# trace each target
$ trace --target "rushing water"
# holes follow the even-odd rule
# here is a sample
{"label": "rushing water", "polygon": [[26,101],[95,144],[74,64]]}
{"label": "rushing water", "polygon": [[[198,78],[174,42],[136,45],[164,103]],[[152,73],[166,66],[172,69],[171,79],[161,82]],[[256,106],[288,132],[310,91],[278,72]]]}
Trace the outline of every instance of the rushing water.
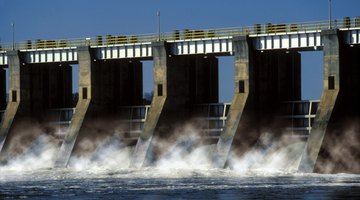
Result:
{"label": "rushing water", "polygon": [[259,172],[242,174],[232,170],[190,170],[170,169],[166,170],[160,169],[146,168],[139,170],[103,170],[99,169],[94,171],[76,171],[68,169],[58,170],[45,170],[29,171],[20,173],[16,171],[2,171],[0,181],[0,199],[81,199],[202,199],[360,199],[360,175],[344,174],[329,175],[309,174],[263,173]]}
{"label": "rushing water", "polygon": [[260,149],[254,148],[241,157],[232,154],[227,169],[211,169],[209,159],[213,146],[203,146],[189,150],[186,145],[177,145],[150,167],[139,169],[129,169],[129,158],[132,154],[132,148],[122,147],[119,142],[113,139],[102,143],[90,157],[71,157],[68,168],[62,169],[51,169],[57,150],[46,137],[39,137],[28,149],[24,154],[10,159],[6,165],[0,167],[0,199],[360,199],[360,175],[350,174],[303,174],[295,173],[305,145],[304,141],[280,146],[275,144]]}

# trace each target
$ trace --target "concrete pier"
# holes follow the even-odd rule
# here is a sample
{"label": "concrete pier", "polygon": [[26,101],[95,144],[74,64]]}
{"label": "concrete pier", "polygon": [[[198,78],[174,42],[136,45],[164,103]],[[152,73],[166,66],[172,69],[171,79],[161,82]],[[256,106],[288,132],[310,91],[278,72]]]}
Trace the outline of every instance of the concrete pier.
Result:
{"label": "concrete pier", "polygon": [[6,95],[7,93],[6,89],[7,91],[6,84],[6,72],[5,68],[2,68],[2,70],[0,70],[0,110],[5,110],[7,103],[7,99]]}
{"label": "concrete pier", "polygon": [[300,100],[301,96],[301,65],[300,54],[295,51],[255,51],[252,46],[253,43],[249,37],[237,37],[233,39],[235,62],[235,86],[234,95],[228,116],[226,124],[217,144],[217,150],[214,156],[214,166],[219,167],[224,167],[233,143],[233,148],[240,156],[247,151],[257,142],[261,134],[268,132],[274,137],[280,137],[285,127],[280,121],[280,110],[281,102],[287,101]]}
{"label": "concrete pier", "polygon": [[48,122],[47,117],[50,109],[57,108],[66,108],[71,107],[72,103],[71,67],[66,64],[59,66],[59,63],[53,64],[28,65],[24,63],[22,54],[17,51],[8,52],[9,58],[9,72],[10,76],[9,83],[9,100],[2,120],[0,133],[1,143],[1,161],[5,161],[9,155],[9,148],[19,149],[18,151],[10,150],[16,154],[22,153],[22,148],[17,148],[15,137],[27,137],[26,142],[19,146],[25,146],[33,140],[39,133],[30,133],[33,126],[41,129],[45,127]]}
{"label": "concrete pier", "polygon": [[191,109],[193,105],[204,103],[213,103],[218,102],[218,62],[216,57],[210,55],[206,56],[172,56],[169,51],[169,45],[165,42],[153,42],[154,73],[154,95],[149,113],[148,118],[144,126],[144,130],[138,140],[131,165],[131,167],[141,167],[145,162],[154,134],[161,139],[170,140],[174,131],[177,127],[184,126],[191,118]]}
{"label": "concrete pier", "polygon": [[10,76],[9,82],[11,94],[9,97],[9,101],[8,103],[1,122],[0,137],[0,156],[3,151],[4,144],[14,120],[15,115],[18,109],[20,102],[17,97],[19,93],[20,87],[20,69],[21,63],[20,56],[18,51],[11,51],[13,52],[8,52],[9,68],[9,72]]}
{"label": "concrete pier", "polygon": [[360,95],[359,91],[360,83],[358,78],[360,74],[359,66],[360,62],[359,57],[359,46],[344,45],[343,34],[336,29],[332,30],[324,30],[322,33],[322,40],[324,44],[324,87],[319,107],[317,111],[313,126],[299,167],[299,172],[304,172],[337,173],[341,172],[360,173],[360,155],[358,149],[360,142],[360,137],[358,136],[360,117],[360,107],[359,105]]}
{"label": "concrete pier", "polygon": [[[253,52],[251,44],[251,40],[247,37],[238,37],[233,39],[234,50],[235,64],[235,77],[234,75],[235,87],[234,95],[233,99],[224,129],[219,138],[213,160],[215,167],[223,168],[228,158],[233,140],[238,128],[240,121],[244,119],[243,115],[246,104],[251,103],[248,100],[249,96],[254,92],[254,68]],[[250,105],[246,106],[250,108]]]}
{"label": "concrete pier", "polygon": [[[104,60],[96,60],[93,49],[87,46],[78,47],[79,67],[79,98],[73,118],[72,118],[69,130],[60,149],[55,166],[58,167],[65,167],[67,164],[72,153],[78,154],[80,152],[85,154],[95,150],[93,149],[84,149],[80,144],[84,138],[90,138],[94,141],[100,138],[104,138],[110,134],[109,132],[113,131],[111,121],[116,119],[117,111],[119,106],[130,106],[142,104],[142,63],[137,60],[124,60],[120,61]],[[102,124],[106,120],[108,124]]]}

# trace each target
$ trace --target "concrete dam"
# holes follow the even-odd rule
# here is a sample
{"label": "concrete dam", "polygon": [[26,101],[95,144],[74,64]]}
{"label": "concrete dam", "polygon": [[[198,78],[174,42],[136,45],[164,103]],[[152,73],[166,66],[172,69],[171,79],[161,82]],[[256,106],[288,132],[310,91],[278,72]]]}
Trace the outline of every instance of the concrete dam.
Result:
{"label": "concrete dam", "polygon": [[[298,153],[300,158],[295,171],[302,172],[336,173],[341,172],[360,173],[360,17],[345,17],[340,20],[311,23],[275,24],[257,24],[253,26],[227,29],[195,30],[179,30],[159,35],[99,36],[92,38],[61,40],[29,40],[23,43],[0,46],[0,65],[4,70],[0,70],[0,101],[1,119],[0,142],[0,161],[3,166],[13,157],[25,153],[41,134],[52,135],[52,144],[58,148],[53,167],[67,167],[71,156],[92,155],[105,139],[112,141],[121,141],[121,147],[130,151],[129,167],[138,168],[150,165],[169,153],[175,145],[185,145],[184,155],[191,148],[207,146],[211,167],[222,168],[229,166],[229,158],[234,155],[241,156],[255,148],[266,151],[277,142],[280,148],[300,141],[305,143]],[[302,51],[323,51],[323,89],[320,100],[303,100],[301,92],[301,55]],[[232,102],[219,102],[219,66],[218,57],[233,56],[235,76],[227,78],[232,79],[235,87]],[[154,93],[150,101],[143,100],[143,62],[153,60]],[[75,101],[72,92],[72,65],[78,65],[79,92]],[[196,133],[195,139],[186,133],[186,126]],[[8,70],[8,92],[6,86],[6,70]],[[61,135],[57,134],[58,129],[62,131]]]}

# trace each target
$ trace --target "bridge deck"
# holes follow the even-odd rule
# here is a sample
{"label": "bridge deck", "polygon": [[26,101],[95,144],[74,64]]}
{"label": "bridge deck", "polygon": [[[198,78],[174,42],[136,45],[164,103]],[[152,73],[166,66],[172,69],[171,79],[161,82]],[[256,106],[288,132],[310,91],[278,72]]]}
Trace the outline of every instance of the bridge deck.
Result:
{"label": "bridge deck", "polygon": [[[231,55],[233,51],[232,46],[232,36],[248,35],[254,39],[254,47],[258,50],[289,49],[312,50],[322,50],[321,31],[329,28],[329,21],[320,21],[318,22],[283,24],[268,24],[262,25],[258,24],[248,27],[201,30],[189,30],[177,31],[161,34],[161,40],[165,40],[171,44],[171,55],[208,54]],[[147,35],[112,36],[76,39],[58,40],[39,40],[33,41],[29,40],[25,42],[17,44],[12,48],[12,44],[0,44],[0,65],[8,65],[6,52],[13,49],[19,50],[25,54],[25,63],[72,62],[77,62],[77,56],[76,47],[81,46],[88,45],[92,48],[96,49],[96,59],[120,59],[129,58],[152,59],[152,52],[151,43],[158,40],[157,34],[145,34]],[[360,17],[351,19],[346,17],[342,20],[334,20],[332,23],[332,28],[337,28],[346,33],[344,38],[346,43],[351,45],[360,44]]]}

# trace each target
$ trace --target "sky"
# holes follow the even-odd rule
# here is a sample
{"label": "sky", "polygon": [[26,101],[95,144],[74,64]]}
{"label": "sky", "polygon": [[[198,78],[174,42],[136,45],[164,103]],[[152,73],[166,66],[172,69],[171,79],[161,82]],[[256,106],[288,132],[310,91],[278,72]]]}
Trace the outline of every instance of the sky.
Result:
{"label": "sky", "polygon": [[[160,10],[161,26],[161,32],[169,32],[173,30],[192,29],[205,29],[249,26],[254,24],[307,22],[323,20],[329,20],[329,0],[224,0],[218,1],[204,0],[102,0],[0,0],[0,43],[11,43],[12,39],[11,23],[15,23],[15,42],[39,39],[61,39],[94,37],[98,35],[134,34],[153,33],[157,31],[157,19],[156,12]],[[320,52],[302,52],[302,99],[319,99],[322,91],[323,63],[321,50]],[[219,77],[220,101],[231,102],[234,87],[233,78],[233,57],[219,57]],[[360,16],[360,0],[331,0],[332,19],[341,19],[346,16],[352,17]],[[152,63],[147,61],[144,65],[144,92],[150,92],[153,86],[152,71]],[[77,90],[77,78],[75,78],[74,91]]]}

